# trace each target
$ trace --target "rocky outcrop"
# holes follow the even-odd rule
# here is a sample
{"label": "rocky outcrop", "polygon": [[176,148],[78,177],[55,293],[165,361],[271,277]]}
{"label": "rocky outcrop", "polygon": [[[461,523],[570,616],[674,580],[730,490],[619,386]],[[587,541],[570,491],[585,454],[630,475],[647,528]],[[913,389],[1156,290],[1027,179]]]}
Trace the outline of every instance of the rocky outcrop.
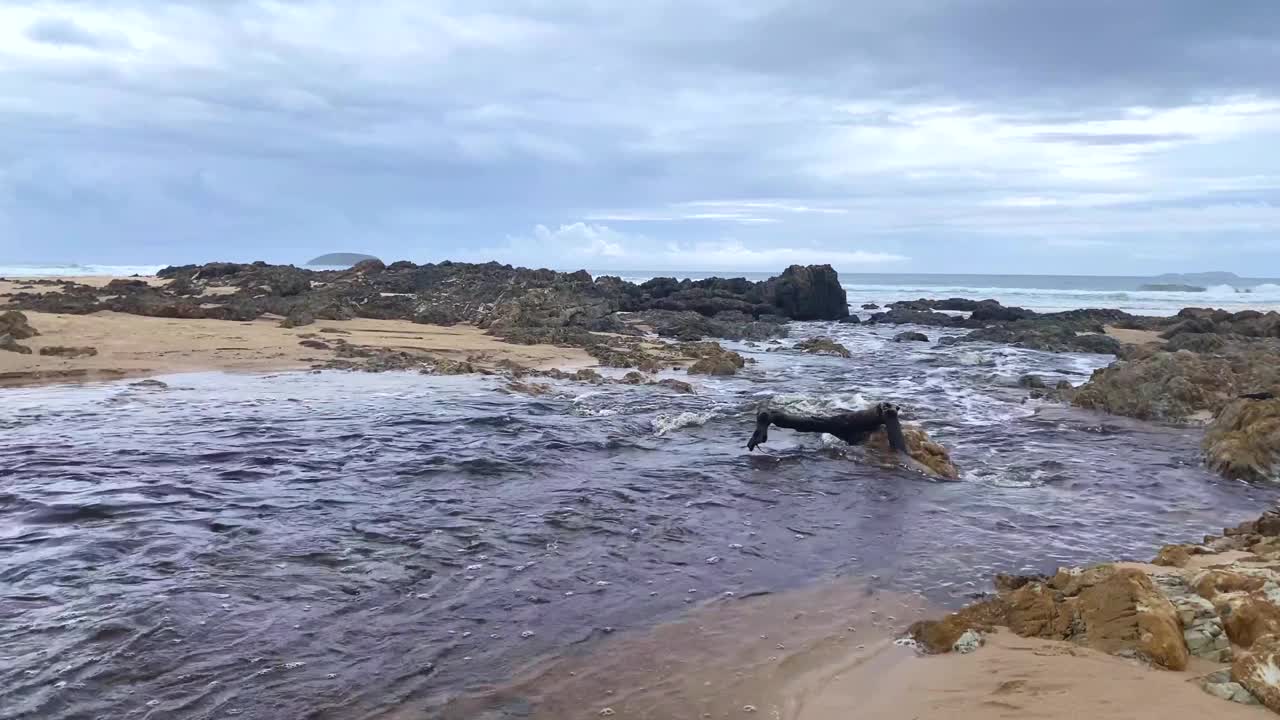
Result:
{"label": "rocky outcrop", "polygon": [[801,341],[795,345],[795,349],[808,354],[826,355],[845,358],[852,358],[851,353],[845,346],[829,338],[823,337],[814,337]]}
{"label": "rocky outcrop", "polygon": [[688,373],[692,375],[697,374],[719,376],[726,376],[735,375],[737,371],[745,366],[745,358],[736,352],[726,350],[717,343],[687,343],[677,346],[680,353],[689,358],[696,358],[696,362],[688,368]]}
{"label": "rocky outcrop", "polygon": [[781,315],[796,320],[837,320],[849,315],[847,295],[840,283],[836,272],[830,265],[806,266],[793,265],[789,267],[778,277],[768,282],[766,293],[773,306],[779,309]]}
{"label": "rocky outcrop", "polygon": [[894,336],[893,340],[900,343],[905,342],[929,342],[928,336],[922,333],[914,331],[905,331]]}
{"label": "rocky outcrop", "polygon": [[[976,615],[987,623],[1004,626],[1021,636],[1074,642],[1108,653],[1138,658],[1167,669],[1181,670],[1187,667],[1189,652],[1183,640],[1179,618],[1173,605],[1155,586],[1149,576],[1139,570],[1106,565],[1093,568],[1063,570],[1047,581],[1031,580],[978,605]],[[973,621],[974,610],[969,609],[937,621],[923,621],[912,626],[908,632],[918,640],[937,636],[939,622],[952,634],[963,628],[982,630],[982,625]],[[935,642],[925,642],[926,647],[935,652],[943,649]]]}
{"label": "rocky outcrop", "polygon": [[[1122,361],[1094,372],[1090,380],[1073,392],[1071,400],[1075,405],[1146,420],[1184,421],[1198,414],[1217,415],[1242,394],[1280,389],[1280,347],[1265,343],[1248,343],[1229,346],[1226,351],[1212,355],[1203,355],[1183,350],[1174,353],[1160,351],[1128,361]],[[1230,429],[1238,418],[1232,417],[1222,427]]]}
{"label": "rocky outcrop", "polygon": [[942,618],[913,624],[910,634],[924,650],[937,653],[956,652],[961,646],[959,639],[967,633],[991,632],[997,625],[1023,636],[1071,642],[1117,655],[1141,659],[1159,667],[1174,670],[1186,668],[1192,658],[1230,667],[1196,679],[1205,692],[1232,702],[1263,705],[1280,713],[1280,510],[1269,510],[1257,519],[1224,530],[1222,536],[1206,536],[1203,544],[1169,545],[1161,549],[1156,567],[1106,564],[1087,568],[1061,569],[1053,576],[996,576],[997,595]]}
{"label": "rocky outcrop", "polygon": [[15,340],[22,340],[31,338],[39,335],[38,331],[30,325],[26,315],[17,311],[7,311],[0,314],[0,336],[8,335]]}
{"label": "rocky outcrop", "polygon": [[1068,325],[1018,322],[1014,324],[986,327],[957,338],[946,338],[944,344],[987,342],[1050,352],[1067,352],[1120,355],[1121,343],[1110,336],[1094,333],[1080,333]]}
{"label": "rocky outcrop", "polygon": [[1237,399],[1228,403],[1218,414],[1207,430],[1203,443],[1207,463],[1210,468],[1228,478],[1250,481],[1280,480],[1280,399]]}

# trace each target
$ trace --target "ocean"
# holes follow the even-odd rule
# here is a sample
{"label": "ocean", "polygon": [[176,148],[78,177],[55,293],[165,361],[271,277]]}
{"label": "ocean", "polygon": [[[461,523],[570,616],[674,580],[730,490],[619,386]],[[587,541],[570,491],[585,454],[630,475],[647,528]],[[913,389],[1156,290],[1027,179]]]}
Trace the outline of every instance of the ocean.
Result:
{"label": "ocean", "polygon": [[[1280,279],[1256,278],[1236,278],[1229,284],[1209,285],[1201,292],[1157,291],[1140,289],[1145,285],[1162,282],[1152,277],[1120,276],[840,273],[840,279],[849,295],[850,305],[857,310],[864,303],[920,298],[937,299],[956,297],[996,300],[1007,306],[1018,306],[1041,312],[1049,312],[1083,308],[1114,308],[1141,315],[1169,316],[1186,307],[1216,307],[1234,311],[1247,309],[1280,310]],[[154,275],[163,265],[0,265],[0,277],[64,277],[102,275]],[[745,277],[761,281],[777,274],[768,272],[627,271],[591,270],[593,276],[612,275],[637,283],[656,277],[700,279],[710,277]]]}

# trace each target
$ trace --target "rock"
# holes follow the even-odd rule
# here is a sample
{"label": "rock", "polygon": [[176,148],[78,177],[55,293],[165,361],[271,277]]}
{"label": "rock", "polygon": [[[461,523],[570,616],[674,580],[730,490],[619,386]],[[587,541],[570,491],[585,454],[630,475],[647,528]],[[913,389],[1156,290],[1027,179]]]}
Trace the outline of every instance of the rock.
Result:
{"label": "rock", "polygon": [[518,381],[513,381],[507,384],[507,388],[510,392],[532,396],[540,396],[545,395],[552,391],[552,387],[550,385],[538,383],[526,383]]}
{"label": "rock", "polygon": [[1221,699],[1246,705],[1260,705],[1259,701],[1242,685],[1232,680],[1230,669],[1209,674],[1200,680],[1201,687],[1204,691]]}
{"label": "rock", "polygon": [[31,354],[32,350],[28,347],[20,344],[16,341],[12,335],[6,334],[0,335],[0,350],[22,354]]}
{"label": "rock", "polygon": [[1250,593],[1262,590],[1266,580],[1260,577],[1247,575],[1232,570],[1212,569],[1200,573],[1191,580],[1191,588],[1201,597],[1212,602],[1221,594]]}
{"label": "rock", "polygon": [[927,310],[916,310],[900,307],[893,307],[887,311],[876,313],[869,318],[866,323],[875,324],[911,324],[935,327],[973,327],[969,320],[944,313]]}
{"label": "rock", "polygon": [[295,328],[310,325],[315,323],[315,319],[313,315],[305,310],[297,310],[292,312],[280,323],[280,327],[285,328]]}
{"label": "rock", "polygon": [[866,310],[876,310],[880,309],[880,306],[874,303],[866,303],[861,305],[861,309]]}
{"label": "rock", "polygon": [[1044,381],[1040,376],[1032,374],[1022,376],[1019,380],[1019,385],[1022,387],[1036,389],[1045,389],[1046,385]]}
{"label": "rock", "polygon": [[74,358],[96,356],[99,351],[93,347],[48,346],[40,348],[39,353],[42,356],[55,356],[69,358]]}
{"label": "rock", "polygon": [[[926,468],[935,475],[942,478],[953,480],[959,479],[960,472],[951,459],[948,451],[942,445],[931,439],[923,429],[916,426],[903,425],[903,434],[907,444],[910,458]],[[882,454],[888,455],[891,451],[888,440],[887,432],[882,428],[869,436],[866,443],[868,447]]]}
{"label": "rock", "polygon": [[905,332],[899,333],[893,337],[894,342],[929,342],[929,337],[922,333],[914,331],[909,331]]}
{"label": "rock", "polygon": [[1004,325],[981,328],[955,340],[955,342],[988,342],[1050,352],[1070,352],[1119,355],[1121,351],[1121,344],[1114,337],[1098,334],[1080,334],[1070,326],[1041,321],[1036,323]]}
{"label": "rock", "polygon": [[643,384],[645,380],[644,375],[638,372],[633,371],[628,373],[621,379],[621,384],[638,385]]}
{"label": "rock", "polygon": [[1004,608],[1002,604],[996,601],[985,601],[965,608],[940,620],[925,620],[914,623],[908,629],[908,635],[915,640],[922,651],[931,654],[941,654],[955,651],[958,646],[964,647],[969,645],[969,635],[992,631],[995,622],[1003,616]]}
{"label": "rock", "polygon": [[1202,444],[1209,468],[1228,478],[1257,482],[1280,478],[1280,399],[1260,400],[1238,399],[1227,404],[1208,427]]}
{"label": "rock", "polygon": [[1186,546],[1182,545],[1164,545],[1152,563],[1156,565],[1181,568],[1186,566],[1190,560],[1191,554]]}
{"label": "rock", "polygon": [[1241,593],[1221,594],[1216,597],[1213,603],[1216,611],[1222,620],[1222,626],[1231,642],[1243,648],[1250,648],[1262,637],[1270,635],[1280,635],[1280,609],[1263,593],[1256,592],[1247,594]]}
{"label": "rock", "polygon": [[698,359],[688,370],[689,374],[697,374],[721,376],[735,375],[737,371],[745,366],[745,359],[738,353],[726,350],[717,343],[685,343],[677,346],[677,350],[686,357]]}
{"label": "rock", "polygon": [[694,389],[692,385],[686,382],[674,379],[664,379],[652,384],[669,388],[677,393],[688,394],[694,394]]}
{"label": "rock", "polygon": [[351,268],[351,271],[359,274],[370,275],[379,273],[386,270],[387,266],[381,260],[372,257],[355,263]]}
{"label": "rock", "polygon": [[716,376],[730,376],[735,375],[739,367],[730,360],[721,358],[702,358],[688,368],[688,374],[696,374]]}
{"label": "rock", "polygon": [[831,265],[809,266],[794,265],[787,268],[780,276],[769,283],[767,294],[783,316],[796,320],[836,320],[849,316],[847,295]]}
{"label": "rock", "polygon": [[1272,636],[1262,639],[1253,646],[1249,653],[1243,654],[1234,663],[1231,670],[1232,679],[1245,688],[1266,707],[1274,712],[1280,712],[1280,638]]}
{"label": "rock", "polygon": [[0,336],[8,335],[15,340],[22,340],[37,336],[39,332],[29,324],[28,319],[22,312],[12,310],[0,313]]}
{"label": "rock", "polygon": [[1215,334],[1179,334],[1163,346],[1168,352],[1175,352],[1182,350],[1205,354],[1219,351],[1227,345],[1227,341],[1223,336]]}
{"label": "rock", "polygon": [[811,354],[827,355],[845,358],[851,358],[852,356],[849,350],[841,344],[829,338],[823,337],[813,337],[796,344],[795,348],[803,352]]}
{"label": "rock", "polygon": [[1037,313],[1018,307],[1006,307],[993,300],[986,300],[978,303],[971,311],[969,320],[982,323],[1013,322],[1034,317]]}
{"label": "rock", "polygon": [[983,642],[982,634],[972,629],[967,629],[952,646],[952,651],[958,654],[968,654],[974,652],[982,646]]}
{"label": "rock", "polygon": [[305,340],[298,342],[301,346],[313,349],[322,350],[328,350],[332,349],[332,346],[320,340]]}
{"label": "rock", "polygon": [[1198,411],[1220,409],[1235,396],[1237,379],[1231,364],[1226,358],[1210,357],[1182,351],[1175,353],[1159,353],[1141,361],[1119,362],[1094,372],[1090,380],[1075,391],[1071,401],[1077,406],[1147,420],[1184,420]]}
{"label": "rock", "polygon": [[1081,592],[1079,596],[1079,610],[1090,646],[1111,654],[1132,654],[1170,670],[1183,670],[1187,666],[1189,655],[1176,612],[1167,598],[1155,589],[1149,577],[1137,569],[1119,569],[1108,579]]}

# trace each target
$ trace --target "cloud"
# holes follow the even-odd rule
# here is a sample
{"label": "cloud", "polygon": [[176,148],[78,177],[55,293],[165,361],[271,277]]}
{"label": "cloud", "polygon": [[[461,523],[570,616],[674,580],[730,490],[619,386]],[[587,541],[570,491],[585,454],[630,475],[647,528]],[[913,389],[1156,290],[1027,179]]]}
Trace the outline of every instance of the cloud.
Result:
{"label": "cloud", "polygon": [[102,49],[128,46],[127,37],[114,32],[98,33],[91,31],[70,18],[64,17],[43,17],[33,22],[26,28],[25,35],[30,41],[48,45],[74,47],[93,49]]}
{"label": "cloud", "polygon": [[1062,250],[1063,271],[1122,270],[1133,253],[1157,254],[1173,233],[1225,252],[1215,262],[1280,275],[1280,246],[1273,247],[1280,180],[1270,161],[1280,130],[1280,5],[1272,0],[1238,0],[1223,8],[1195,0],[1153,0],[1020,3],[1007,0],[687,0],[659,0],[603,9],[590,0],[270,1],[45,0],[0,5],[0,125],[0,261],[22,261],[38,238],[42,253],[70,261],[140,263],[232,259],[303,260],[320,250],[341,247],[425,260],[493,253],[500,260],[538,264],[542,247],[567,264],[672,262],[781,264],[803,258],[878,269],[1043,271],[1045,240]]}

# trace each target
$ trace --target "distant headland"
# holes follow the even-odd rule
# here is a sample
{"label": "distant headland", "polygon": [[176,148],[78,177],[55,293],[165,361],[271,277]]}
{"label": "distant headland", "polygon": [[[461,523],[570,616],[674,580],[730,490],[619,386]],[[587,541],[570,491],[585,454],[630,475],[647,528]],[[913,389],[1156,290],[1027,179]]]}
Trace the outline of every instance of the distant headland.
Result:
{"label": "distant headland", "polygon": [[316,267],[350,267],[367,260],[377,260],[375,256],[357,253],[331,253],[322,255],[311,260],[306,263],[307,266]]}

